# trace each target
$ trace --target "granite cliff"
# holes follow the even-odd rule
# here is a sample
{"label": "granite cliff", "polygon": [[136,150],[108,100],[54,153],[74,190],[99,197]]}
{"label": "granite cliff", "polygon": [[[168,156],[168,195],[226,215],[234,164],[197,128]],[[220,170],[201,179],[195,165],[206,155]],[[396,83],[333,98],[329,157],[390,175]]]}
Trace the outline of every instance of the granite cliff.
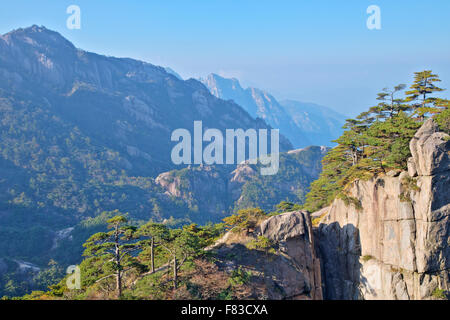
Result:
{"label": "granite cliff", "polygon": [[408,160],[408,171],[393,171],[366,181],[358,180],[354,181],[348,191],[360,205],[346,205],[343,200],[337,199],[331,204],[316,233],[321,259],[325,299],[428,299],[434,297],[438,291],[449,291],[450,246],[449,233],[450,194],[447,189],[450,184],[450,165],[449,158],[450,144],[448,135],[439,131],[437,125],[430,119],[419,129],[410,143],[412,157]]}

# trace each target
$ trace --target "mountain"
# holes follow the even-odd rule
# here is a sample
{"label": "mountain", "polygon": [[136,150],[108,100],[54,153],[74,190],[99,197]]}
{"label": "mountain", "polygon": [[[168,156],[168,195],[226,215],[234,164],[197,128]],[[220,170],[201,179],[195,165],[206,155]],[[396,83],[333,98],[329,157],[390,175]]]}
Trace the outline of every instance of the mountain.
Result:
{"label": "mountain", "polygon": [[236,167],[212,166],[196,166],[162,173],[156,178],[155,182],[165,189],[166,194],[181,200],[192,210],[200,212],[206,217],[217,217],[211,220],[216,221],[226,216],[230,212],[245,208],[258,207],[269,212],[274,211],[276,205],[283,201],[293,202],[299,204],[303,203],[310,183],[319,177],[321,169],[321,161],[329,149],[324,147],[311,146],[304,149],[294,150],[280,154],[280,167],[278,173],[274,175],[261,175],[259,165],[241,164]]}
{"label": "mountain", "polygon": [[256,118],[261,118],[274,128],[280,129],[280,133],[284,135],[293,143],[295,148],[300,148],[313,144],[298,128],[289,115],[273,96],[266,92],[255,88],[249,88],[243,89],[237,79],[229,79],[221,77],[215,74],[210,74],[207,78],[199,80],[208,87],[211,93],[216,97],[227,100],[232,100],[244,108],[251,115]]}
{"label": "mountain", "polygon": [[[77,49],[59,34],[41,27],[23,28],[0,36],[0,106],[2,115],[1,132],[2,168],[8,168],[1,181],[3,186],[3,203],[19,203],[41,207],[50,205],[56,209],[50,211],[72,210],[79,215],[91,215],[100,208],[105,209],[116,205],[105,199],[105,193],[125,192],[123,198],[136,203],[138,193],[147,194],[153,186],[152,178],[163,172],[178,168],[171,162],[171,150],[175,143],[170,141],[171,133],[178,128],[185,128],[192,131],[194,120],[202,120],[204,127],[217,128],[223,132],[229,128],[270,128],[261,120],[255,120],[237,104],[216,98],[197,80],[182,81],[160,67],[130,59],[121,59],[103,56]],[[280,151],[292,150],[292,145],[284,137],[280,137]],[[136,209],[132,211],[145,216],[151,210],[147,208]],[[122,191],[128,187],[137,188],[136,192]]]}
{"label": "mountain", "polygon": [[310,145],[320,145],[333,146],[331,141],[339,137],[342,132],[341,128],[345,121],[346,117],[334,111],[329,108],[311,103],[306,103],[290,100],[279,102],[268,92],[255,88],[242,88],[238,80],[234,78],[228,79],[215,74],[210,74],[205,78],[199,80],[208,87],[211,93],[217,97],[228,100],[232,100],[241,106],[254,117],[258,117],[263,119],[274,128],[279,128],[281,132],[293,143],[296,148],[301,148]]}
{"label": "mountain", "polygon": [[316,145],[323,145],[330,146],[332,145],[331,141],[337,139],[343,132],[342,127],[347,117],[327,107],[312,103],[308,103],[291,100],[282,100],[280,103],[291,117],[296,125],[301,129],[304,135]]}
{"label": "mountain", "polygon": [[[449,234],[450,197],[446,189],[450,181],[450,138],[430,118],[416,133],[410,143],[411,156],[407,170],[393,170],[368,179],[355,179],[348,188],[349,196],[354,197],[360,206],[337,197],[330,206],[312,214],[302,210],[285,212],[268,216],[259,209],[244,210],[226,220],[230,226],[227,231],[215,232],[220,226],[205,227],[191,226],[188,232],[204,239],[202,250],[193,260],[193,268],[181,271],[178,275],[180,286],[159,289],[161,281],[175,279],[167,275],[167,264],[160,267],[160,271],[148,274],[146,278],[130,273],[128,281],[137,283],[128,293],[128,297],[138,299],[164,299],[171,295],[179,299],[286,299],[319,300],[323,299],[358,300],[446,300],[450,289],[449,272],[450,253]],[[85,299],[111,298],[113,291],[99,290],[92,286],[82,291]],[[52,295],[39,293],[44,300]],[[418,188],[413,188],[408,181],[414,181]],[[66,292],[66,299],[70,297],[70,292]]]}
{"label": "mountain", "polygon": [[[236,165],[217,167],[219,181],[227,188],[223,195],[220,183],[212,188],[214,181],[204,166],[175,166],[171,160],[171,150],[175,143],[170,140],[172,131],[181,127],[192,131],[194,120],[201,120],[205,128],[216,128],[224,132],[227,128],[258,129],[270,129],[263,119],[255,119],[238,104],[217,98],[199,81],[192,79],[184,81],[161,67],[128,58],[107,57],[79,49],[58,33],[38,26],[15,30],[0,36],[0,293],[12,295],[35,288],[31,279],[48,270],[48,262],[54,260],[64,266],[80,262],[82,249],[81,245],[91,233],[103,230],[110,211],[118,209],[135,222],[152,220],[174,226],[191,222],[204,223],[211,221],[217,222],[236,208],[235,201],[223,201],[229,190],[228,183],[234,183],[231,173],[239,169]],[[282,176],[291,175],[292,186],[286,183],[280,184],[280,189],[268,196],[254,191],[270,189],[265,180],[277,178],[256,176],[247,183],[232,190],[242,206],[253,204],[264,198],[264,207],[270,209],[280,201],[287,198],[300,203],[309,183],[317,177],[323,152],[318,147],[302,153],[297,157],[281,155],[280,171]],[[169,172],[179,172],[179,176],[206,175],[205,185],[211,197],[207,199],[199,186],[192,186],[192,194],[185,194],[181,186],[172,193],[157,177],[170,176]],[[280,151],[284,153],[294,148],[287,138],[280,134]],[[8,292],[1,289],[12,279],[17,280]]]}
{"label": "mountain", "polygon": [[[178,168],[171,161],[171,149],[175,143],[170,141],[172,131],[178,128],[185,128],[192,131],[194,120],[202,120],[204,126],[223,131],[228,128],[270,128],[263,120],[253,118],[237,104],[219,99],[209,93],[203,84],[193,79],[184,81],[166,72],[164,68],[131,59],[108,57],[80,50],[59,34],[44,27],[33,26],[29,28],[15,30],[0,36],[0,218],[1,236],[9,239],[1,245],[1,254],[31,256],[38,262],[52,254],[49,249],[59,231],[76,226],[81,221],[98,215],[103,211],[118,209],[129,213],[135,219],[153,219],[161,220],[170,218],[203,221],[207,219],[164,194],[164,190],[153,179],[161,173]],[[280,151],[292,150],[290,142],[280,135]],[[22,233],[30,234],[30,243],[24,244]]]}
{"label": "mountain", "polygon": [[183,78],[175,71],[169,67],[166,67],[164,68],[166,72],[173,75],[179,79],[179,80],[183,80]]}

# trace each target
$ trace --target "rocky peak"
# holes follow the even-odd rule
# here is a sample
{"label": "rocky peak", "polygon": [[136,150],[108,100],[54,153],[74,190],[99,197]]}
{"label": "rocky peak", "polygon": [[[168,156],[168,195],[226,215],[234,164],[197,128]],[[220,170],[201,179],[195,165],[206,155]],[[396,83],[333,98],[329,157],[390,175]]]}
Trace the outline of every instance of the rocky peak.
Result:
{"label": "rocky peak", "polygon": [[226,99],[230,91],[235,91],[239,92],[245,90],[241,86],[239,82],[236,78],[227,79],[211,72],[205,79],[200,79],[200,81],[206,85],[210,90],[213,95],[219,98]]}
{"label": "rocky peak", "polygon": [[71,50],[75,50],[74,45],[59,33],[48,29],[43,26],[34,25],[27,28],[20,28],[7,33],[2,36],[2,39],[12,46],[30,46],[40,50],[49,52],[53,51],[70,49]]}

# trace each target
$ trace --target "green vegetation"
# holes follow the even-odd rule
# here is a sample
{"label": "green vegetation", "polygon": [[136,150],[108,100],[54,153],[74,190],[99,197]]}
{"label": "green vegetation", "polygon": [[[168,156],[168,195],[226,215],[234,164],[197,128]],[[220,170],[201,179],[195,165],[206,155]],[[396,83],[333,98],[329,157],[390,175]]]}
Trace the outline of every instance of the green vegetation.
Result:
{"label": "green vegetation", "polygon": [[236,233],[244,231],[248,233],[253,231],[259,223],[267,217],[266,213],[262,210],[258,208],[252,208],[248,209],[243,209],[238,211],[237,213],[223,219],[226,228],[231,229]]}
{"label": "green vegetation", "polygon": [[245,271],[242,267],[238,267],[238,268],[232,271],[232,274],[230,279],[229,280],[230,284],[233,286],[242,285],[247,284],[250,280],[252,275],[251,272],[247,271]]}
{"label": "green vegetation", "polygon": [[315,227],[319,226],[319,225],[322,220],[328,213],[328,211],[324,211],[320,216],[312,218],[312,226]]}
{"label": "green vegetation", "polygon": [[450,107],[449,109],[450,104],[450,100],[440,99],[435,103],[444,109],[434,117],[436,121],[439,126],[440,130],[448,134],[450,134]]}
{"label": "green vegetation", "polygon": [[248,243],[246,245],[247,248],[251,250],[259,250],[263,251],[267,253],[275,253],[275,249],[273,248],[273,244],[271,240],[263,236],[258,236],[257,239],[252,240]]}
{"label": "green vegetation", "polygon": [[363,255],[361,259],[365,262],[367,262],[373,259],[375,259],[373,256],[369,255]]}
{"label": "green vegetation", "polygon": [[431,117],[435,118],[442,130],[448,131],[449,119],[449,100],[434,97],[432,93],[444,91],[434,84],[440,81],[438,77],[430,71],[416,72],[414,82],[406,93],[406,99],[401,99],[396,96],[407,87],[402,84],[390,89],[384,89],[378,96],[379,104],[360,114],[354,119],[348,119],[344,127],[345,131],[342,136],[335,141],[338,145],[327,154],[322,161],[323,170],[318,179],[312,183],[304,207],[311,212],[315,211],[329,204],[337,197],[343,199],[347,205],[354,205],[356,209],[362,209],[359,201],[348,194],[348,190],[354,180],[359,179],[367,179],[394,169],[407,169],[407,160],[410,156],[409,142],[426,117]]}
{"label": "green vegetation", "polygon": [[432,293],[432,297],[436,298],[437,299],[443,299],[447,300],[447,298],[446,291],[443,289],[435,288],[435,289]]}
{"label": "green vegetation", "polygon": [[[241,194],[239,198],[239,202],[234,205],[233,209],[238,210],[253,207],[258,207],[269,212],[281,209],[274,206],[281,202],[296,204],[303,204],[310,184],[319,176],[321,168],[321,161],[325,153],[320,147],[312,146],[297,152],[280,154],[280,159],[279,170],[277,174],[263,176],[257,175],[243,184]],[[250,165],[258,173],[260,165]],[[293,206],[287,210],[296,210]]]}
{"label": "green vegetation", "polygon": [[98,274],[101,278],[95,282],[97,282],[113,276],[116,281],[117,298],[122,297],[122,281],[124,273],[130,270],[135,266],[136,262],[131,253],[142,248],[134,239],[137,239],[136,228],[124,224],[128,221],[123,215],[118,215],[108,220],[108,229],[113,229],[110,231],[97,233],[91,236],[84,245],[85,249],[84,255],[88,257],[95,265],[102,264],[102,273]]}
{"label": "green vegetation", "polygon": [[403,189],[399,196],[400,201],[405,202],[411,202],[410,192],[413,191],[420,191],[420,187],[417,186],[417,179],[414,178],[409,176],[406,176],[402,178],[401,182]]}
{"label": "green vegetation", "polygon": [[272,214],[277,214],[299,210],[303,207],[299,204],[294,203],[287,201],[282,201],[277,205],[276,206],[276,211]]}
{"label": "green vegetation", "polygon": [[[80,290],[68,290],[66,283],[67,276],[55,285],[55,278],[45,282],[46,287],[27,296],[23,299],[89,299],[97,297],[127,299],[161,299],[168,298],[171,293],[185,290],[188,285],[196,264],[200,264],[209,256],[203,250],[212,240],[224,232],[223,224],[209,225],[202,227],[195,224],[187,225],[182,228],[171,229],[164,225],[150,221],[137,227],[128,224],[127,218],[117,210],[109,213],[115,216],[107,220],[109,231],[94,233],[83,245],[85,249],[84,254],[85,258],[80,265],[82,277]],[[49,291],[43,292],[48,287]]]}

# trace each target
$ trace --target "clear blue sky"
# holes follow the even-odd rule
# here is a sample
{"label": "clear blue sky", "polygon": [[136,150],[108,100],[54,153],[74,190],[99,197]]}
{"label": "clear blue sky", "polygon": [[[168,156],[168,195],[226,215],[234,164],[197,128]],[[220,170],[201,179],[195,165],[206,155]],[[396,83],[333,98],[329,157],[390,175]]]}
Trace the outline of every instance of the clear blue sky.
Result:
{"label": "clear blue sky", "polygon": [[[155,64],[170,67],[186,78],[204,76],[212,72],[239,78],[243,83],[269,90],[278,98],[292,98],[326,105],[349,115],[354,115],[375,103],[376,92],[386,86],[410,82],[414,71],[431,69],[440,75],[443,87],[450,87],[450,0],[370,0],[309,0],[278,1],[256,0],[181,0],[149,1],[73,0],[5,1],[0,2],[0,33],[36,24],[58,31],[80,48],[107,55],[136,58]],[[66,25],[66,9],[71,3],[81,7],[81,30],[67,30]],[[381,30],[368,30],[366,26],[367,7],[373,4],[381,8]]]}

